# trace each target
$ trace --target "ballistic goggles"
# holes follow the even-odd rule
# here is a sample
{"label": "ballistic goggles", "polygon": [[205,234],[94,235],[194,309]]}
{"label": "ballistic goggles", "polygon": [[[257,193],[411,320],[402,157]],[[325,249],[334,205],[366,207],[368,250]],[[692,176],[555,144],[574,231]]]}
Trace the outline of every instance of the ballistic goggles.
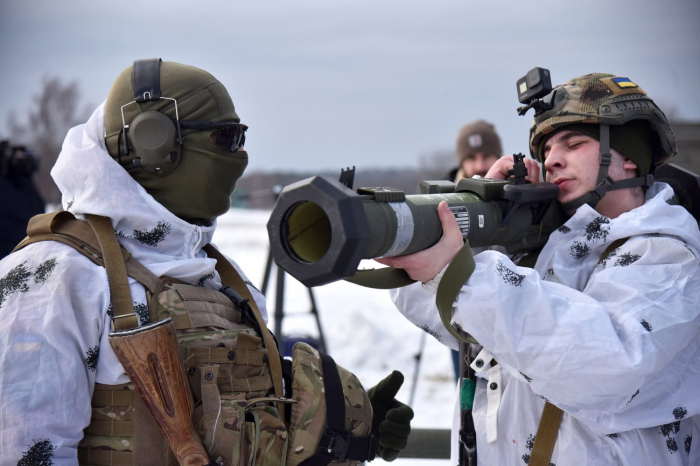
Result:
{"label": "ballistic goggles", "polygon": [[235,153],[240,147],[244,146],[245,140],[245,133],[248,128],[246,125],[238,123],[218,123],[206,121],[191,121],[179,120],[179,124],[182,129],[191,129],[200,131],[215,130],[215,136],[214,142],[221,148]]}

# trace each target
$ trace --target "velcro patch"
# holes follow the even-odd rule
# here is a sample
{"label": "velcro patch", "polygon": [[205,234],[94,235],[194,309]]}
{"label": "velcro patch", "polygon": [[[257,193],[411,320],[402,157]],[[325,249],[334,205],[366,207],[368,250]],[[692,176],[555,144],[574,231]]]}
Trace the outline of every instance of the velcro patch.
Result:
{"label": "velcro patch", "polygon": [[601,78],[600,82],[605,84],[608,88],[615,96],[626,94],[639,94],[646,95],[642,88],[628,78],[624,77],[610,77],[606,78]]}
{"label": "velcro patch", "polygon": [[620,88],[637,88],[638,86],[628,78],[624,77],[614,77],[616,78],[612,78],[612,81],[617,84]]}
{"label": "velcro patch", "polygon": [[475,134],[470,136],[469,136],[468,140],[470,148],[481,147],[483,144],[482,138],[480,134]]}

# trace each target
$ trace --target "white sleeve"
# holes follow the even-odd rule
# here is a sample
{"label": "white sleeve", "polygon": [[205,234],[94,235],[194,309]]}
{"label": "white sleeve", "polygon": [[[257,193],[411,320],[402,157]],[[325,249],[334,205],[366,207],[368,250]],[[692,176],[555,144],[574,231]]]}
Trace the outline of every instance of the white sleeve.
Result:
{"label": "white sleeve", "polygon": [[95,265],[70,247],[54,242],[36,243],[8,256],[0,264],[0,464],[36,464],[77,465],[77,446],[91,417],[91,399],[94,387],[101,337],[109,304],[109,295],[105,269]]}
{"label": "white sleeve", "polygon": [[487,251],[475,257],[476,269],[459,294],[452,320],[471,334],[500,361],[520,372],[534,391],[599,431],[614,432],[662,424],[700,413],[700,399],[696,391],[700,383],[700,371],[688,369],[700,367],[700,265],[695,255],[683,242],[667,237],[630,239],[615,256],[594,272],[583,292],[552,282],[543,281],[535,270],[515,266],[505,255]]}
{"label": "white sleeve", "polygon": [[436,305],[436,297],[435,293],[425,289],[420,283],[415,283],[401,288],[390,290],[391,297],[398,310],[412,323],[434,337],[438,341],[455,350],[459,350],[459,342],[445,329],[438,312]]}

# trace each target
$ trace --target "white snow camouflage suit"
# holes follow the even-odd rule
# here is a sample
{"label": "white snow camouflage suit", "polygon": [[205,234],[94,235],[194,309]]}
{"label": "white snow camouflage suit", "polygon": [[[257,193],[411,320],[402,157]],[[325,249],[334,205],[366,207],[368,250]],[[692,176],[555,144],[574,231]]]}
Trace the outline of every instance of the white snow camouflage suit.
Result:
{"label": "white snow camouflage suit", "polygon": [[[106,271],[67,245],[55,242],[42,242],[28,246],[0,261],[0,465],[32,465],[37,464],[78,465],[77,448],[91,417],[91,401],[95,382],[110,385],[125,383],[129,380],[107,340],[110,329],[109,292]],[[110,157],[103,143],[104,128],[102,104],[86,123],[70,130],[52,174],[62,193],[63,208],[77,215],[96,214],[111,218],[121,244],[156,276],[165,275],[218,291],[221,286],[214,259],[208,259],[202,247],[211,241],[215,228],[192,225],[175,216],[156,201]],[[129,277],[135,309],[144,311],[147,319],[145,288]],[[267,316],[264,299],[258,291],[248,285],[265,320]]]}
{"label": "white snow camouflage suit", "polygon": [[[516,266],[507,256],[491,250],[475,255],[476,269],[461,291],[453,308],[452,324],[475,337],[499,364],[494,367],[486,364],[477,379],[474,410],[479,465],[527,465],[546,398],[565,412],[551,460],[552,465],[700,466],[700,235],[696,221],[681,207],[666,204],[673,194],[668,184],[656,183],[648,191],[645,204],[614,219],[605,218],[585,204],[548,240],[533,269]],[[398,309],[411,321],[454,349],[458,344],[442,324],[435,305],[435,286],[416,284],[391,292]],[[598,265],[596,265],[611,241],[631,237]],[[456,436],[460,419],[454,418],[452,464],[456,464]],[[496,422],[486,418],[490,409]]]}

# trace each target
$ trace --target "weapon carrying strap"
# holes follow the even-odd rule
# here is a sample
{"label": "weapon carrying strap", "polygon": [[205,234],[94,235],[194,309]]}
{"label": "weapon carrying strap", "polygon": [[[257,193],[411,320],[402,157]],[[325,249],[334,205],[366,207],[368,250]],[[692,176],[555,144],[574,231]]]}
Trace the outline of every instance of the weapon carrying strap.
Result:
{"label": "weapon carrying strap", "polygon": [[459,332],[451,325],[452,308],[462,287],[467,281],[475,269],[475,263],[468,240],[465,240],[465,244],[448,266],[444,274],[439,283],[436,298],[436,303],[442,323],[451,335],[455,337],[458,341],[479,344],[473,337]]}
{"label": "weapon carrying strap", "polygon": [[[562,410],[546,401],[545,404],[533,447],[529,466],[548,466],[550,462],[563,414]],[[616,249],[622,246],[629,238],[627,237],[613,241],[605,250],[598,261],[598,265],[607,258]]]}
{"label": "weapon carrying strap", "polygon": [[416,282],[416,280],[411,279],[403,269],[398,269],[391,267],[384,267],[386,268],[358,270],[354,276],[344,279],[348,282],[365,287],[377,289],[393,289],[398,288],[412,284]]}
{"label": "weapon carrying strap", "polygon": [[[283,398],[284,396],[282,381],[282,368],[280,355],[274,339],[267,327],[264,321],[255,301],[252,296],[248,287],[240,275],[222,254],[213,245],[209,244],[203,248],[209,257],[216,259],[216,269],[220,276],[224,286],[228,286],[232,288],[245,299],[247,299],[256,321],[259,327],[264,344],[269,353],[269,362],[276,398]],[[284,410],[280,409],[280,414],[284,422]]]}

